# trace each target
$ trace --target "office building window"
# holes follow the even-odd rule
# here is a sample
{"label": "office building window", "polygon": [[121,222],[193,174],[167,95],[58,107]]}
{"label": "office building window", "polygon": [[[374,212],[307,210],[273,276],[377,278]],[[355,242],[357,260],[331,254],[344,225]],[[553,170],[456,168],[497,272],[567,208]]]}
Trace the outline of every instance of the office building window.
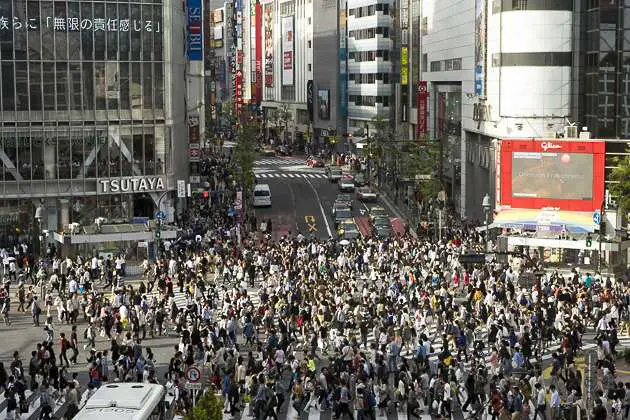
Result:
{"label": "office building window", "polygon": [[432,61],[430,65],[430,68],[431,72],[437,72],[442,70],[442,62],[440,61]]}

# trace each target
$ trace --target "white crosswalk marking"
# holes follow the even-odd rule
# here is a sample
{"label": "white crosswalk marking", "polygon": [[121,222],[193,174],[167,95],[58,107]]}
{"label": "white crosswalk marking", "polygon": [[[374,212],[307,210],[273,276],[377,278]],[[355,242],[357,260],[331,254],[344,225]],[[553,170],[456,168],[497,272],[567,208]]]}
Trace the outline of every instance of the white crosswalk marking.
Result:
{"label": "white crosswalk marking", "polygon": [[284,179],[326,179],[326,175],[318,173],[311,174],[305,173],[286,173],[282,172],[274,173],[276,172],[268,173],[255,173],[255,177],[261,179],[279,178]]}
{"label": "white crosswalk marking", "polygon": [[267,165],[271,166],[272,165],[278,166],[297,165],[306,165],[306,160],[299,158],[262,158],[255,161],[255,166]]}

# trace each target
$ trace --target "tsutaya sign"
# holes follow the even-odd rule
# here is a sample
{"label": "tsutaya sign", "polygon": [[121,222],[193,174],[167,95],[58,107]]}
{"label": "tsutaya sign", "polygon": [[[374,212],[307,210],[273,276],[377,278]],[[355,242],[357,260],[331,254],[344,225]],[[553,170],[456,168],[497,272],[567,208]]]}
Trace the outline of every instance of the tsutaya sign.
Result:
{"label": "tsutaya sign", "polygon": [[109,179],[98,179],[98,194],[115,193],[125,193],[148,192],[161,191],[165,190],[165,181],[163,177],[155,177],[146,176],[142,177],[128,177]]}

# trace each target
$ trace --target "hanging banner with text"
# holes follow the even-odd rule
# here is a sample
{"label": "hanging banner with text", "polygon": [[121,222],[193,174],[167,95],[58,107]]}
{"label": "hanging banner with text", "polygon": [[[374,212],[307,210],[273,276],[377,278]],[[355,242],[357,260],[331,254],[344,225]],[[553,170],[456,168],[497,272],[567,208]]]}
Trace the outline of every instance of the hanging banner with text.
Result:
{"label": "hanging banner with text", "polygon": [[255,80],[256,104],[259,106],[263,98],[263,67],[262,60],[263,56],[262,27],[262,8],[261,4],[257,2],[255,6],[255,10],[256,14],[255,19],[256,36],[255,41],[256,48],[255,57]]}
{"label": "hanging banner with text", "polygon": [[427,116],[428,118],[428,92],[427,81],[419,81],[418,84],[416,101],[417,111],[417,134],[419,135],[426,134],[428,131]]}
{"label": "hanging banner with text", "polygon": [[273,3],[264,4],[264,29],[265,43],[264,41],[265,49],[265,87],[273,87],[274,54],[273,27],[274,27],[273,20]]}
{"label": "hanging banner with text", "polygon": [[282,18],[282,51],[283,57],[282,86],[289,86],[294,84],[294,16],[287,16]]}
{"label": "hanging banner with text", "polygon": [[190,61],[203,61],[203,47],[202,24],[202,13],[201,0],[187,0],[187,56]]}

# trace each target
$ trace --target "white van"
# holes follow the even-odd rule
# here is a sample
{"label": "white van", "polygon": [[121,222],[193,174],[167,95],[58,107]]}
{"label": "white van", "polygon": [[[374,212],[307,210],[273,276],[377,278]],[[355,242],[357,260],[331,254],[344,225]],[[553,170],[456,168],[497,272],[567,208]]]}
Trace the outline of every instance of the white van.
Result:
{"label": "white van", "polygon": [[271,198],[271,194],[270,189],[268,184],[257,184],[254,188],[254,193],[253,206],[255,207],[272,206]]}

